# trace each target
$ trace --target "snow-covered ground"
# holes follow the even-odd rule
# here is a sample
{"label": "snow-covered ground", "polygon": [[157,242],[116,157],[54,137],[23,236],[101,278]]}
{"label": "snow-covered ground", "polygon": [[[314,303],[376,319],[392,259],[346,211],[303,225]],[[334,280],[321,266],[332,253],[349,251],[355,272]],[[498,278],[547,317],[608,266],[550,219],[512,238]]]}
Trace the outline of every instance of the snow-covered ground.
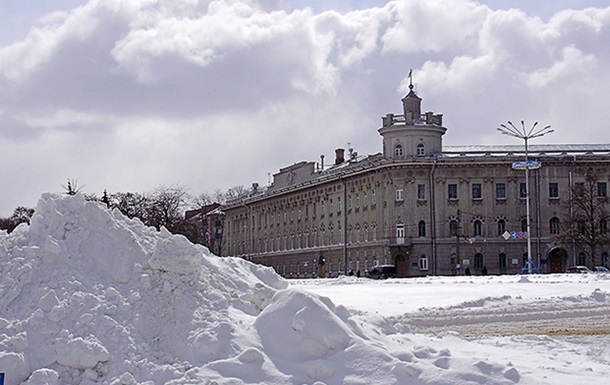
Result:
{"label": "snow-covered ground", "polygon": [[6,385],[81,384],[426,384],[602,384],[610,375],[610,277],[603,275],[547,275],[487,277],[440,277],[379,281],[351,277],[323,280],[284,281],[270,269],[238,259],[214,257],[203,247],[190,244],[185,238],[157,231],[81,198],[46,194],[41,198],[30,227],[23,225],[10,235],[0,232],[0,372],[6,373]]}

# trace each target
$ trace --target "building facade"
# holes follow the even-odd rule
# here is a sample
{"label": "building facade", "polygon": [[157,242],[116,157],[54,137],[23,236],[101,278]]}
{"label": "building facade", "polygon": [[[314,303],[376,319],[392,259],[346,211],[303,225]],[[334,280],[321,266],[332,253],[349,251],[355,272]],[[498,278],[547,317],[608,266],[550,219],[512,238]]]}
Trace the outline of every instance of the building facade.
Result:
{"label": "building facade", "polygon": [[[442,146],[442,138],[447,129],[443,125],[443,115],[421,111],[421,100],[412,89],[402,100],[403,114],[383,116],[380,130],[383,146],[382,153],[360,156],[350,150],[337,149],[332,165],[304,161],[279,170],[269,187],[247,197],[231,202],[223,207],[226,218],[224,255],[239,256],[273,267],[280,275],[287,277],[335,276],[351,272],[364,274],[375,265],[394,264],[400,277],[464,274],[466,267],[473,274],[513,274],[522,271],[527,255],[525,171],[513,169],[513,164],[524,159],[524,146]],[[584,264],[587,251],[579,249],[576,244],[558,240],[557,236],[568,215],[574,215],[573,190],[584,183],[586,172],[597,175],[598,199],[605,204],[606,188],[610,175],[610,145],[529,145],[529,158],[541,162],[542,167],[529,172],[530,220],[530,241],[535,268],[543,272],[562,272],[568,265]],[[608,250],[606,246],[597,250],[595,265],[607,265]]]}

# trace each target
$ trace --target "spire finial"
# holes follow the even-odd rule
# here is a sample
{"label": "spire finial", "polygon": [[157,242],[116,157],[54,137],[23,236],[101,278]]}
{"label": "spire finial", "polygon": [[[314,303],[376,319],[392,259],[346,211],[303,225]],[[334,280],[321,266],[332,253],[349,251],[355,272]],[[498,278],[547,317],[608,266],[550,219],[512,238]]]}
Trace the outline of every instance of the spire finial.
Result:
{"label": "spire finial", "polygon": [[412,76],[412,69],[410,69],[408,76],[410,84],[409,82],[409,89],[411,90],[413,89]]}

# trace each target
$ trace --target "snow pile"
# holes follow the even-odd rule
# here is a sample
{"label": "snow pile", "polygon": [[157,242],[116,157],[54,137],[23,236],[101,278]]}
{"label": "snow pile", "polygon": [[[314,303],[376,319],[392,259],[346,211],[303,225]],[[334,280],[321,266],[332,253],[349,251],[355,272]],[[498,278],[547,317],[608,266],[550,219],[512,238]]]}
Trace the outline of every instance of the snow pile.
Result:
{"label": "snow pile", "polygon": [[191,368],[218,359],[237,355],[246,348],[239,334],[243,320],[257,315],[270,301],[276,290],[287,286],[272,270],[237,259],[223,259],[210,255],[207,249],[191,244],[184,238],[143,226],[139,220],[130,220],[117,212],[111,212],[78,196],[67,198],[44,194],[38,205],[31,226],[21,226],[10,235],[0,233],[0,365],[0,371],[5,372],[8,384],[17,384],[29,378],[29,384],[46,383],[125,383],[150,381],[157,383],[180,378]]}
{"label": "snow pile", "polygon": [[[239,259],[215,257],[203,247],[191,244],[183,237],[156,231],[79,196],[69,197],[46,194],[41,198],[30,226],[22,225],[10,235],[0,231],[0,372],[6,373],[6,385],[111,384],[374,384],[545,384],[498,352],[491,356],[455,333],[446,333],[436,337],[428,337],[411,333],[409,325],[337,305],[325,297],[292,287],[271,270]],[[593,295],[597,302],[607,304],[607,293],[599,291]]]}

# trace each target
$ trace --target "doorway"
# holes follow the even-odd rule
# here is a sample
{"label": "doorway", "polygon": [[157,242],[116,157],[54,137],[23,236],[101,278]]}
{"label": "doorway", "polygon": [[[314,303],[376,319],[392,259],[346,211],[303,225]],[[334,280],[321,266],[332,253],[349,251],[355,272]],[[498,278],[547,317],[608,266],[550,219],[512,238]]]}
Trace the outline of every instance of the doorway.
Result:
{"label": "doorway", "polygon": [[552,249],[549,253],[548,257],[549,267],[549,273],[562,273],[566,271],[567,266],[568,255],[566,250],[562,248],[557,247]]}

